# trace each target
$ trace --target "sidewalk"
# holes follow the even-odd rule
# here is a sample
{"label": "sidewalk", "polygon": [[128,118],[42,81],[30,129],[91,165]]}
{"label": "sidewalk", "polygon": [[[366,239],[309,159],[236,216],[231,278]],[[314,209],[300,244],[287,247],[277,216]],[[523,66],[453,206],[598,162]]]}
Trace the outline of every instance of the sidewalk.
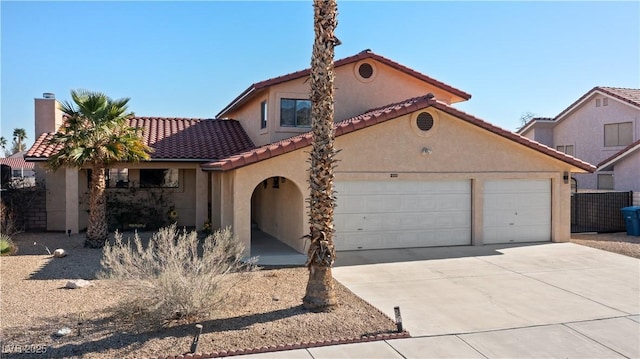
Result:
{"label": "sidewalk", "polygon": [[570,243],[538,244],[540,245],[427,248],[404,250],[341,252],[333,272],[335,278],[355,293],[393,318],[393,307],[400,306],[404,327],[413,338],[321,347],[242,356],[246,358],[528,358],[535,357],[558,358],[640,358],[640,260]]}

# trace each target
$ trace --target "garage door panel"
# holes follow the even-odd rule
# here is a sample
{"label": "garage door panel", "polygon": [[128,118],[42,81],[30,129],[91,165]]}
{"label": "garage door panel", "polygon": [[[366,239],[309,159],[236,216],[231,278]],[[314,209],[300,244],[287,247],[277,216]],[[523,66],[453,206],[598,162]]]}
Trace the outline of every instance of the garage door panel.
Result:
{"label": "garage door panel", "polygon": [[522,242],[550,241],[551,233],[551,184],[549,179],[542,180],[498,180],[485,182],[484,190],[483,223],[484,244]]}
{"label": "garage door panel", "polygon": [[463,181],[388,181],[338,182],[336,186],[338,202],[335,212],[336,234],[336,245],[338,250],[396,248],[471,244],[471,189],[470,180]]}

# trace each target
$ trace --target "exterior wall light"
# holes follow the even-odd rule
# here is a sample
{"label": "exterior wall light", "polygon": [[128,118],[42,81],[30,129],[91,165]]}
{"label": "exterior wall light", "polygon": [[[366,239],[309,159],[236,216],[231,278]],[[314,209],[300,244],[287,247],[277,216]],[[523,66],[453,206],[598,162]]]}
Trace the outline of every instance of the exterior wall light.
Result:
{"label": "exterior wall light", "polygon": [[569,182],[569,174],[566,170],[563,174],[563,178],[564,184],[568,184]]}
{"label": "exterior wall light", "polygon": [[421,152],[423,156],[424,155],[428,155],[432,153],[432,150],[430,148],[424,147],[423,147]]}

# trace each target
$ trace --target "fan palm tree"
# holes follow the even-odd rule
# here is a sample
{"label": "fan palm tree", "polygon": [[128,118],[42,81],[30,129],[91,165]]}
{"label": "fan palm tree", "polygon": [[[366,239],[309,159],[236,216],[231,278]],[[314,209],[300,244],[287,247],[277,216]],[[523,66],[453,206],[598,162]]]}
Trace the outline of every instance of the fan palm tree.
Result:
{"label": "fan palm tree", "polygon": [[26,130],[22,128],[15,128],[13,132],[13,153],[16,153],[21,152],[26,150],[26,146],[23,142],[26,138],[27,140]]}
{"label": "fan palm tree", "polygon": [[4,156],[6,153],[6,148],[7,142],[6,138],[2,136],[1,138],[0,136],[0,146],[2,150]]}
{"label": "fan palm tree", "polygon": [[130,127],[128,121],[133,115],[128,109],[128,98],[113,100],[102,93],[83,90],[72,90],[71,95],[74,103],[65,102],[59,106],[66,118],[65,122],[49,141],[51,145],[57,146],[57,151],[48,158],[48,166],[54,170],[64,167],[82,168],[88,166],[91,170],[90,197],[89,202],[89,221],[85,246],[93,248],[99,248],[103,246],[108,236],[106,217],[105,182],[105,171],[113,162],[131,161],[135,162],[149,159],[151,150],[142,140],[138,128]]}
{"label": "fan palm tree", "polygon": [[339,43],[334,34],[337,23],[337,5],[335,0],[314,0],[314,29],[315,35],[311,63],[310,81],[312,110],[311,110],[313,139],[310,154],[310,195],[309,202],[310,216],[309,220],[310,232],[307,236],[310,240],[307,263],[309,274],[303,305],[311,311],[330,311],[336,307],[337,303],[331,269],[335,259],[333,212],[335,207],[334,184],[334,170],[336,163],[334,156],[337,152],[334,147],[334,49]]}

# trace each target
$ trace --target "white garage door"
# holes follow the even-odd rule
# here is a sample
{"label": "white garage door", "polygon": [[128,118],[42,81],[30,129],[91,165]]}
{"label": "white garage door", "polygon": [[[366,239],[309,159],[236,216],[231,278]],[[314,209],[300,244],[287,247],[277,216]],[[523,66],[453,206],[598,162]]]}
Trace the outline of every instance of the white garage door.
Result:
{"label": "white garage door", "polygon": [[336,239],[336,249],[341,250],[373,249],[461,245],[469,245],[471,241],[471,190],[470,181],[341,181],[336,183],[337,207],[335,213]]}
{"label": "white garage door", "polygon": [[485,182],[484,189],[484,222],[483,235],[485,244],[502,243],[550,241],[551,227],[551,191],[550,180],[499,180]]}

